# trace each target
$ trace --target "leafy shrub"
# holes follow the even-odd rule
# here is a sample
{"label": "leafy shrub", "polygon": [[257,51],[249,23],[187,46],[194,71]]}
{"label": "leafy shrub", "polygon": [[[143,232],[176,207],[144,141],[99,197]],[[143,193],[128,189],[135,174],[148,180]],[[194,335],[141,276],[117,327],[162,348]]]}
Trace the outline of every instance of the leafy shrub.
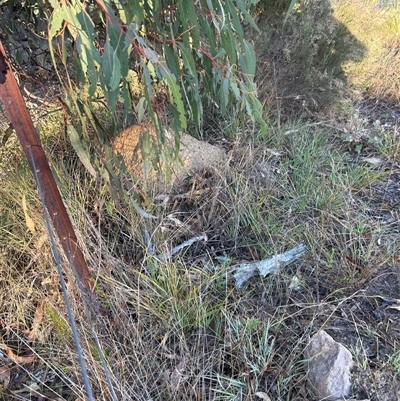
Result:
{"label": "leafy shrub", "polygon": [[341,93],[346,82],[342,67],[343,63],[349,59],[359,59],[364,54],[364,48],[350,33],[345,26],[334,17],[332,8],[329,0],[298,1],[284,24],[285,12],[290,2],[282,0],[270,7],[270,1],[266,0],[262,2],[265,6],[258,15],[258,24],[263,33],[256,42],[256,51],[258,55],[258,63],[257,82],[261,98],[271,107],[279,110],[284,116],[297,116],[305,112],[313,112],[322,110],[336,100],[336,94]]}

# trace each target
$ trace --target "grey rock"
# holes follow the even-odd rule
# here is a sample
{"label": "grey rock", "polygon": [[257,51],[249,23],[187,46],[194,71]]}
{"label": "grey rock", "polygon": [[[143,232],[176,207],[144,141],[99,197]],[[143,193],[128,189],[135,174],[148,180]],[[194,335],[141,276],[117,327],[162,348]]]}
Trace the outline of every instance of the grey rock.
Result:
{"label": "grey rock", "polygon": [[313,336],[305,350],[305,358],[307,359],[308,377],[308,382],[311,391],[317,399],[322,399],[331,401],[339,399],[349,396],[351,388],[350,375],[350,371],[353,365],[353,361],[351,353],[341,344],[333,340],[333,338],[323,330],[321,330]]}

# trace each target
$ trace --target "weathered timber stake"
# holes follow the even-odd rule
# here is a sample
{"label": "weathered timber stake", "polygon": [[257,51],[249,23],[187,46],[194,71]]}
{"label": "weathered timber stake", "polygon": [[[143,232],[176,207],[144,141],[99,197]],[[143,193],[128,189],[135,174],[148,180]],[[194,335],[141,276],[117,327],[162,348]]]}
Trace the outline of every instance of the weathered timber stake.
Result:
{"label": "weathered timber stake", "polygon": [[38,136],[36,132],[17,83],[12,72],[11,67],[6,57],[4,48],[0,40],[0,98],[15,130],[31,169],[37,177],[39,186],[42,190],[43,194],[44,203],[50,216],[53,226],[58,236],[68,260],[70,264],[74,267],[78,277],[83,287],[88,290],[93,291],[93,286],[90,278],[90,274],[82,252],[77,242],[76,236],[59,191]]}

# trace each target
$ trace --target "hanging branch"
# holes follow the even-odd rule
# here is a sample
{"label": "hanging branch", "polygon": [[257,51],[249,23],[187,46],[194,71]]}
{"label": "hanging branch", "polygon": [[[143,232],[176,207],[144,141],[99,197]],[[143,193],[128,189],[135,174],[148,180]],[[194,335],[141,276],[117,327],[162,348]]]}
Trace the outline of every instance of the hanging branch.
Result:
{"label": "hanging branch", "polygon": [[69,262],[76,272],[77,278],[85,289],[92,291],[93,286],[90,280],[90,274],[82,252],[78,245],[76,236],[63,202],[38,136],[36,132],[22,96],[11,69],[9,62],[7,61],[5,51],[0,40],[0,99],[12,123],[22,147],[31,169],[37,177],[38,183],[42,189],[44,202],[52,221],[53,226],[57,234]]}

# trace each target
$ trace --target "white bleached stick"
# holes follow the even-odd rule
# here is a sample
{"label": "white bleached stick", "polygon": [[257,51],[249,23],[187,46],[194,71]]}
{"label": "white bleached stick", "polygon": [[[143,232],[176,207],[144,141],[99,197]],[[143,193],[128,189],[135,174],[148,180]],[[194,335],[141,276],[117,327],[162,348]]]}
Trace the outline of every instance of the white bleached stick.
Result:
{"label": "white bleached stick", "polygon": [[281,254],[276,255],[268,259],[257,262],[238,265],[235,269],[234,277],[236,282],[236,286],[239,288],[249,279],[258,273],[264,277],[268,274],[278,272],[281,268],[285,267],[289,264],[298,259],[306,252],[306,248],[302,243],[300,245],[296,247]]}

